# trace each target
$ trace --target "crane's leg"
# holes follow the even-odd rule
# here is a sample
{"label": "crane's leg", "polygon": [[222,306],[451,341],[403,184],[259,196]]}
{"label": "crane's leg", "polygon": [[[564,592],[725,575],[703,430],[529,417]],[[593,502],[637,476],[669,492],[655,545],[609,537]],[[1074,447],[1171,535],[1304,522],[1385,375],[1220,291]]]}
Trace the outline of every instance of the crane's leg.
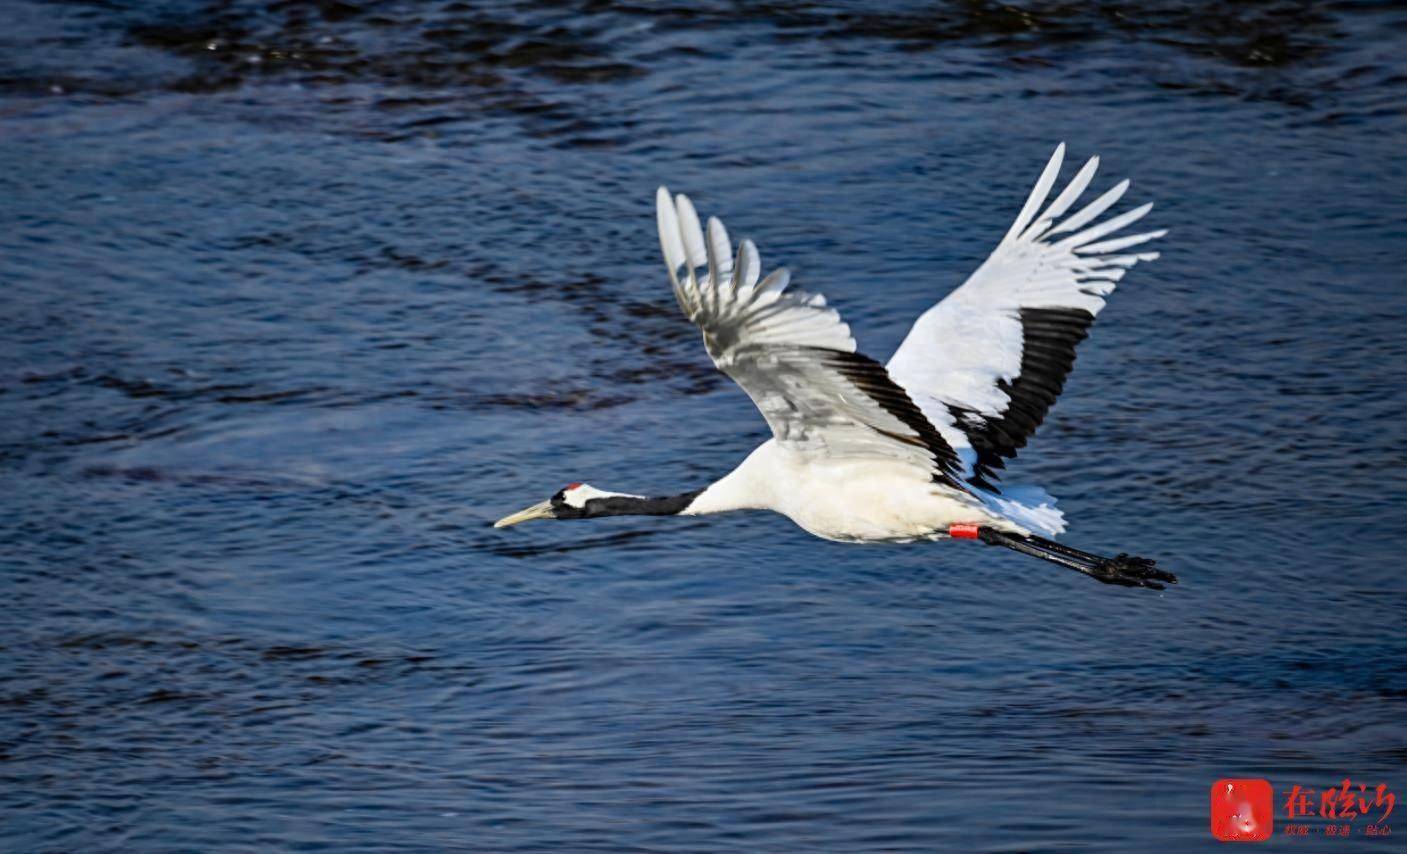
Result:
{"label": "crane's leg", "polygon": [[959,538],[979,539],[988,545],[1000,546],[1070,568],[1104,583],[1161,590],[1165,583],[1177,583],[1177,577],[1171,573],[1155,568],[1155,560],[1122,554],[1109,558],[1072,548],[1045,538],[1003,532],[987,526],[955,525],[950,528],[950,535]]}

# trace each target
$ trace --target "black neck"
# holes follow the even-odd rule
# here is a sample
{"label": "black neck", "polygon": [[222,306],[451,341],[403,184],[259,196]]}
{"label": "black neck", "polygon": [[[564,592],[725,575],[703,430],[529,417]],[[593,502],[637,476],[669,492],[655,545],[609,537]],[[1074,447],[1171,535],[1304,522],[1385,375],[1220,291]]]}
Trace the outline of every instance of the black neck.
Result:
{"label": "black neck", "polygon": [[687,508],[703,490],[701,489],[675,496],[655,497],[614,496],[586,500],[582,514],[584,518],[607,516],[638,515],[677,515]]}

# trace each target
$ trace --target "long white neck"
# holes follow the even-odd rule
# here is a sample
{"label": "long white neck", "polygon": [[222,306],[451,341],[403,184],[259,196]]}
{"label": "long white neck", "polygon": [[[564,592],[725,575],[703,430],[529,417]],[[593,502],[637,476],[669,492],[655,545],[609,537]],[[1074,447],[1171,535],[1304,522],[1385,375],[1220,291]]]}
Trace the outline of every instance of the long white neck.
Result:
{"label": "long white neck", "polygon": [[770,440],[757,449],[728,475],[709,486],[682,511],[680,515],[703,515],[747,509],[772,509],[774,500],[773,485],[777,481],[770,476],[775,445]]}

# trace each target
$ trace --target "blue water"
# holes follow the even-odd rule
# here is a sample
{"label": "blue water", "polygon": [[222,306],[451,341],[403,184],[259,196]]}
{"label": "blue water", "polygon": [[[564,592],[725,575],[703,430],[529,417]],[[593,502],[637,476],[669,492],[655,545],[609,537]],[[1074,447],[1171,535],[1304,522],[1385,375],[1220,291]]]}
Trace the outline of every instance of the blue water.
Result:
{"label": "blue water", "polygon": [[[127,4],[9,0],[0,45],[0,597],[0,837],[6,850],[605,850],[1190,849],[1208,845],[1207,788],[1224,776],[1321,789],[1346,777],[1407,795],[1407,377],[1407,14],[1389,4],[892,4],[814,3],[287,4],[261,0]],[[860,548],[817,541],[777,515],[603,520],[491,530],[490,522],[573,481],[652,495],[694,489],[725,473],[767,434],[748,398],[712,368],[694,330],[677,313],[658,256],[651,195],[660,182],[687,193],[840,308],[867,353],[886,359],[916,315],[962,280],[1001,237],[1054,145],[1104,159],[1098,187],[1132,176],[1131,202],[1157,201],[1149,225],[1169,228],[1161,260],[1131,273],[1096,326],[1059,405],[1008,477],[1042,483],[1063,500],[1073,545],[1154,555],[1183,580],[1167,593],[1107,587],[1049,565],[969,544]]]}

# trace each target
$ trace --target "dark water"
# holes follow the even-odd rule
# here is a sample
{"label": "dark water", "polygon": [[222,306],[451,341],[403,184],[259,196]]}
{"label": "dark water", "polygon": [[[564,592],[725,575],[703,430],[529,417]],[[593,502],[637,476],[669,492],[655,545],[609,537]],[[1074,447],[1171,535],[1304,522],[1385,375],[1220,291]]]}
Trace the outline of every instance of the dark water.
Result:
{"label": "dark water", "polygon": [[[594,850],[1184,849],[1207,845],[1207,788],[1218,777],[1251,776],[1318,789],[1347,777],[1407,794],[1407,466],[1407,13],[1386,4],[989,3],[889,4],[186,2],[139,4],[10,2],[0,43],[0,507],[5,608],[0,613],[0,830],[7,850],[373,849]],[[495,532],[487,523],[576,479],[620,491],[681,492],[727,472],[766,432],[747,398],[711,368],[694,331],[677,314],[658,259],[651,195],[658,182],[689,194],[841,307],[868,353],[886,358],[916,314],[964,278],[1002,235],[1056,141],[1158,203],[1149,224],[1172,229],[1159,262],[1136,270],[1102,317],[1060,405],[1012,473],[1050,486],[1072,519],[1071,543],[1158,555],[1184,582],[1164,595],[1104,587],[1055,568],[968,545],[865,548],[819,542],[775,515],[545,524]]]}

